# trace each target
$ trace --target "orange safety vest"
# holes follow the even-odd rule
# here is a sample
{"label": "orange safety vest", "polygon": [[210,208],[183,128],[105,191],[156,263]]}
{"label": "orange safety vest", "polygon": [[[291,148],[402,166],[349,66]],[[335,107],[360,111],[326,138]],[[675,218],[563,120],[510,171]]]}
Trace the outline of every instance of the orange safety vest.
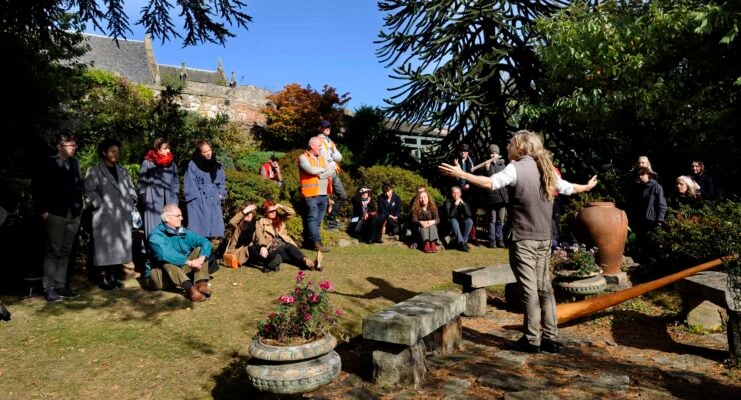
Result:
{"label": "orange safety vest", "polygon": [[[313,175],[305,171],[299,167],[300,185],[300,189],[302,197],[313,197],[318,196],[320,192],[319,187],[319,179],[318,175]],[[317,161],[307,150],[304,154],[313,167],[317,167],[326,168],[326,162],[323,157],[319,156]],[[327,191],[329,195],[331,191],[331,186],[328,185]]]}

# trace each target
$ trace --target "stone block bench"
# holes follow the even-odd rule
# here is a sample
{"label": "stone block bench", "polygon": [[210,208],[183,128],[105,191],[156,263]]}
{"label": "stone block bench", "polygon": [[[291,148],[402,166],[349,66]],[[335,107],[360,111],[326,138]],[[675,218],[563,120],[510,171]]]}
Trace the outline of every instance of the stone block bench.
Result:
{"label": "stone block bench", "polygon": [[452,278],[453,282],[462,286],[464,295],[466,298],[466,307],[463,313],[466,316],[484,316],[486,313],[486,305],[487,297],[485,288],[489,286],[515,283],[516,279],[509,264],[500,264],[487,267],[464,268],[458,269],[452,271]]}
{"label": "stone block bench", "polygon": [[733,297],[728,288],[728,278],[726,273],[717,271],[704,271],[683,279],[675,284],[678,291],[682,297],[683,311],[687,317],[688,324],[701,326],[710,329],[718,327],[722,324],[722,320],[727,316],[727,333],[730,354],[737,358],[741,357],[741,310],[736,309]]}
{"label": "stone block bench", "polygon": [[373,354],[373,382],[381,386],[410,385],[417,387],[421,382],[427,370],[425,360],[426,353],[431,351],[445,353],[459,348],[462,338],[460,315],[465,307],[465,298],[461,293],[450,292],[429,292],[423,293],[364,318],[362,327],[363,338],[370,341],[374,347]]}

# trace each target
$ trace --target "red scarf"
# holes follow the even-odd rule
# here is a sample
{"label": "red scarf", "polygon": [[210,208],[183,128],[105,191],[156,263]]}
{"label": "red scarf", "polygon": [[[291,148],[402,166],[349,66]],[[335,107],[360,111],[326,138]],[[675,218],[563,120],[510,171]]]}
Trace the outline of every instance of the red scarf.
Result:
{"label": "red scarf", "polygon": [[144,158],[153,162],[157,166],[165,168],[170,166],[173,161],[174,156],[172,152],[169,152],[165,155],[159,154],[155,149],[150,149],[148,153],[146,154]]}

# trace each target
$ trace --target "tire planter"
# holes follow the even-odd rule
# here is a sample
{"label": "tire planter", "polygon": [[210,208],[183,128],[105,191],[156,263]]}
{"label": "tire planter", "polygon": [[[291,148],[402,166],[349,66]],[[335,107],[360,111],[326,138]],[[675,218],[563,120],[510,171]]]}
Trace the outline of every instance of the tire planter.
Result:
{"label": "tire planter", "polygon": [[613,202],[590,202],[577,214],[575,224],[575,233],[580,241],[597,247],[596,259],[598,263],[604,270],[604,274],[614,274],[620,272],[625,244],[627,238],[628,220],[624,211],[615,207]]}
{"label": "tire planter", "polygon": [[289,346],[280,346],[268,345],[254,339],[249,348],[249,352],[252,357],[248,363],[246,370],[251,385],[260,391],[281,394],[291,394],[307,392],[318,388],[332,381],[338,376],[341,369],[341,360],[338,354],[333,350],[336,345],[336,339],[329,334],[325,334],[322,338],[305,344]]}
{"label": "tire planter", "polygon": [[556,280],[555,284],[561,291],[572,294],[579,295],[589,295],[601,293],[606,289],[607,283],[604,277],[600,275],[584,279],[572,280]]}

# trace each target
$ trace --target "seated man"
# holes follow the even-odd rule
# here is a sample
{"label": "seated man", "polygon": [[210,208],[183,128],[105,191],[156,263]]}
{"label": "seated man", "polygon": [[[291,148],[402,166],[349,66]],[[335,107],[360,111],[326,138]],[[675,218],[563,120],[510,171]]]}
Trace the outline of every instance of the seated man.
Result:
{"label": "seated man", "polygon": [[456,241],[456,245],[459,250],[468,252],[470,249],[468,245],[468,241],[473,225],[472,212],[470,206],[462,199],[461,192],[461,188],[457,186],[451,187],[451,196],[445,201],[444,206],[445,214],[448,221],[454,237]]}
{"label": "seated man", "polygon": [[164,206],[161,216],[162,222],[151,231],[148,237],[148,241],[151,251],[151,258],[152,268],[145,271],[146,285],[155,290],[160,290],[175,286],[183,289],[187,298],[194,302],[200,302],[211,296],[211,292],[208,286],[209,275],[207,258],[211,255],[212,245],[208,239],[182,227],[182,213],[176,204],[169,204]]}
{"label": "seated man", "polygon": [[399,196],[394,193],[394,187],[389,184],[384,184],[382,188],[382,194],[378,200],[378,214],[383,225],[383,229],[387,235],[396,235],[399,231],[401,208],[401,201]]}

